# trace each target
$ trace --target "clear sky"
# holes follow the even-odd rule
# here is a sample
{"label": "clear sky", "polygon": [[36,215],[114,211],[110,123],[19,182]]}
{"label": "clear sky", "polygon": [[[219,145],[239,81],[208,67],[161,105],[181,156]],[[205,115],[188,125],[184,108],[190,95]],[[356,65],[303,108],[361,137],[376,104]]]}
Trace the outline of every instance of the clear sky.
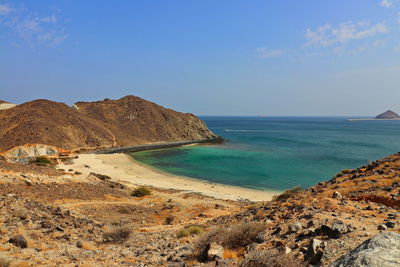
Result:
{"label": "clear sky", "polygon": [[375,115],[389,109],[400,112],[400,0],[244,0],[240,1],[230,0],[43,0],[33,1],[0,0],[0,98],[17,104],[41,97],[71,104],[77,100],[92,101],[107,98],[119,98],[129,93],[180,111],[205,115]]}

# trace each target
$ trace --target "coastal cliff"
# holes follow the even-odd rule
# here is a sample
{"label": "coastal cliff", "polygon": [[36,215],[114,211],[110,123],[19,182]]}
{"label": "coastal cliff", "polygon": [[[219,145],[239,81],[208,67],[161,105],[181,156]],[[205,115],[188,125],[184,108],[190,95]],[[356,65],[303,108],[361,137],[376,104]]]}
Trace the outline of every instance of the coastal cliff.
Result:
{"label": "coastal cliff", "polygon": [[71,108],[63,103],[46,100],[37,100],[18,105],[13,108],[0,111],[0,151],[8,151],[7,155],[14,157],[26,156],[53,155],[65,150],[93,150],[101,148],[107,148],[140,145],[152,143],[158,143],[201,140],[217,138],[215,134],[208,129],[205,123],[192,114],[180,113],[134,96],[127,96],[117,100],[106,100],[94,102],[77,102]]}

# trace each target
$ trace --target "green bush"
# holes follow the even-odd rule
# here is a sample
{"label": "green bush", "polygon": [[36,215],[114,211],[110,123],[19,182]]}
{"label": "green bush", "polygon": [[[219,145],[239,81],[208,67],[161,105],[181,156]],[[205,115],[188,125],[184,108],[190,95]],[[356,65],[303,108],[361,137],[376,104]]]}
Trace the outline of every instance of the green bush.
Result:
{"label": "green bush", "polygon": [[188,230],[184,229],[181,230],[177,232],[177,237],[179,238],[188,237],[190,234]]}
{"label": "green bush", "polygon": [[186,227],[186,228],[179,231],[178,230],[177,237],[179,238],[191,236],[198,235],[202,233],[204,231],[202,227],[193,225]]}
{"label": "green bush", "polygon": [[186,229],[190,235],[199,235],[199,234],[203,233],[204,229],[199,226],[190,226],[186,228]]}
{"label": "green bush", "polygon": [[151,190],[146,187],[142,186],[141,186],[137,188],[131,193],[132,196],[137,197],[142,197],[148,195],[152,194],[151,193]]}

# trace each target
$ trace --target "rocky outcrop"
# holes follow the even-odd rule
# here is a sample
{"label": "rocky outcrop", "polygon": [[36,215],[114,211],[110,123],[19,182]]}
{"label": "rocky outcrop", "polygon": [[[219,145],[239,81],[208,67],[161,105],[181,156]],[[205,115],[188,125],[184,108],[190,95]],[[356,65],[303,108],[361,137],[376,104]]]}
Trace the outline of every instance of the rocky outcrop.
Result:
{"label": "rocky outcrop", "polygon": [[390,110],[387,111],[377,116],[376,115],[376,119],[400,119],[400,116],[396,113]]}
{"label": "rocky outcrop", "polygon": [[[79,102],[70,107],[63,103],[46,100],[36,100],[19,105],[11,109],[3,110],[0,113],[0,151],[9,151],[5,153],[19,156],[34,155],[48,155],[46,147],[50,147],[54,150],[62,149],[67,150],[76,150],[80,149],[89,150],[104,148],[130,146],[154,143],[188,141],[208,139],[217,137],[207,127],[205,123],[192,114],[181,113],[166,108],[134,96],[127,96],[117,100],[106,100],[94,102]],[[26,145],[37,146],[25,150]]]}
{"label": "rocky outcrop", "polygon": [[83,114],[97,121],[112,132],[115,137],[118,146],[125,146],[158,142],[170,142],[205,139],[217,137],[207,127],[202,121],[192,114],[178,112],[163,107],[135,96],[130,95],[117,100],[106,99],[102,101],[92,102],[78,102],[74,104],[79,113]]}
{"label": "rocky outcrop", "polygon": [[362,244],[352,251],[347,254],[331,265],[331,267],[395,267],[400,266],[400,234],[392,232],[383,232],[362,243]]}

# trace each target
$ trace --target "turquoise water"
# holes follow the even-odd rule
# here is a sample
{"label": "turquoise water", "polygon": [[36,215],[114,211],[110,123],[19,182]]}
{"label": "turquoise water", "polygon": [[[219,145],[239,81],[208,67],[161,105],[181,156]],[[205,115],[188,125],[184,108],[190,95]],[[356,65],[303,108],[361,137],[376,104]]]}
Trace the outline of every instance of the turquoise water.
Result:
{"label": "turquoise water", "polygon": [[134,158],[139,161],[170,173],[192,177],[214,182],[260,189],[284,190],[298,185],[307,187],[330,178],[343,169],[356,168],[369,162],[400,151],[400,121],[362,121],[350,122],[343,118],[279,117],[202,117],[209,127],[217,134],[229,140],[226,144],[211,146],[197,146],[133,153]]}

